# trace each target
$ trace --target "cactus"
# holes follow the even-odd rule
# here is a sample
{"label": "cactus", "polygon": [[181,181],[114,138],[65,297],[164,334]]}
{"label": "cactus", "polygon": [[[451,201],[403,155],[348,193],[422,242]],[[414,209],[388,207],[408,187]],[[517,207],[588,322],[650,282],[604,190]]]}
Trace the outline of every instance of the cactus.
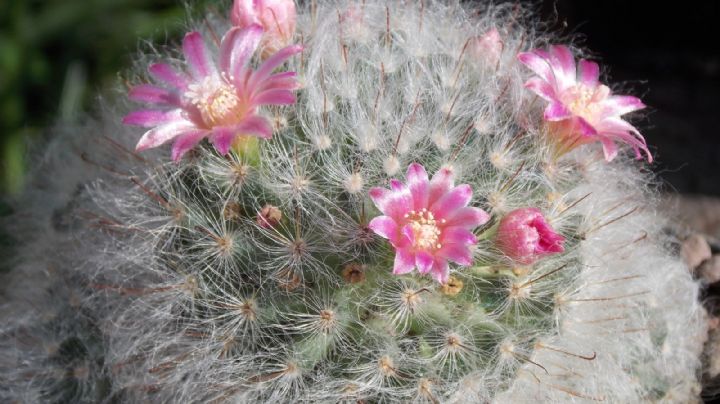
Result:
{"label": "cactus", "polygon": [[[193,107],[206,114],[176,139],[171,157],[153,128],[142,137],[137,128],[122,124],[122,116],[137,107],[122,100],[104,101],[95,118],[82,127],[59,129],[38,165],[34,187],[17,204],[8,228],[18,242],[14,270],[4,275],[0,398],[25,402],[685,402],[697,399],[704,312],[698,303],[698,287],[673,251],[665,220],[654,211],[654,192],[643,164],[620,151],[614,141],[630,144],[640,157],[648,149],[634,127],[616,117],[640,107],[631,97],[618,100],[626,107],[617,116],[591,118],[587,109],[571,109],[572,119],[548,113],[546,101],[530,90],[551,94],[533,75],[537,60],[571,54],[568,47],[551,47],[551,53],[525,51],[545,48],[557,38],[538,31],[531,15],[515,5],[485,5],[474,10],[454,2],[424,1],[401,4],[387,0],[313,2],[298,10],[295,42],[276,74],[298,72],[282,83],[284,94],[259,105],[241,119],[257,119],[224,139],[214,126],[236,107],[230,92],[221,104],[202,104],[210,83],[190,88]],[[260,25],[231,28],[227,11],[209,10],[185,40],[185,57],[207,48],[207,60],[222,60],[225,44],[259,43]],[[129,78],[135,99],[159,99],[143,91],[156,63],[178,52],[172,47],[142,55]],[[126,114],[125,123],[151,126],[171,115]],[[273,52],[258,52],[250,65],[259,72]],[[606,86],[587,96],[600,102],[610,95]],[[598,65],[580,61],[582,80]],[[188,70],[179,59],[171,62],[177,71]],[[607,130],[607,118],[624,130]],[[191,69],[206,59],[187,60]],[[590,122],[576,133],[573,124]]]}

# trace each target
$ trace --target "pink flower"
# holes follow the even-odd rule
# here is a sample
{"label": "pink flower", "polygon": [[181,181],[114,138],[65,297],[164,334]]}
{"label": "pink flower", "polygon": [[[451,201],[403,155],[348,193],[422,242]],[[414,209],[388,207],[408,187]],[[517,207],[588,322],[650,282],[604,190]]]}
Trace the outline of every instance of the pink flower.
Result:
{"label": "pink flower", "polygon": [[557,233],[553,229],[546,221],[539,209],[535,208],[523,208],[512,211],[501,220],[498,229],[496,243],[503,253],[520,264],[528,265],[533,263],[543,256],[564,251],[564,237]]}
{"label": "pink flower", "polygon": [[496,28],[492,28],[483,35],[472,38],[469,44],[469,51],[471,56],[476,59],[485,61],[492,66],[496,65],[501,55],[504,46],[500,34]]}
{"label": "pink flower", "polygon": [[580,60],[576,69],[574,57],[566,46],[557,45],[550,47],[549,52],[538,50],[519,54],[518,59],[538,75],[528,80],[524,85],[549,102],[544,114],[545,120],[551,122],[550,129],[551,135],[559,142],[561,154],[583,144],[598,141],[602,143],[606,161],[611,161],[618,153],[616,142],[626,143],[633,148],[638,158],[642,158],[642,151],[652,163],[652,158],[644,139],[636,128],[620,117],[624,114],[645,108],[644,104],[637,97],[613,95],[608,87],[598,82],[599,68],[595,62]]}
{"label": "pink flower", "polygon": [[245,28],[254,24],[260,25],[264,28],[265,34],[262,39],[263,56],[270,54],[289,44],[291,41],[295,31],[296,21],[296,12],[294,0],[235,0],[231,13],[231,18],[233,25],[241,28]]}
{"label": "pink flower", "polygon": [[173,140],[172,157],[176,162],[206,136],[221,154],[227,154],[236,137],[249,135],[267,139],[272,136],[272,127],[269,121],[257,113],[260,106],[267,105],[286,105],[295,103],[293,91],[297,86],[294,72],[283,72],[273,74],[273,70],[290,57],[303,49],[299,46],[290,46],[281,50],[265,61],[254,72],[248,65],[263,33],[262,27],[254,25],[244,29],[233,28],[223,37],[220,47],[220,59],[218,68],[210,58],[201,34],[194,31],[186,35],[183,42],[183,50],[190,74],[177,72],[167,64],[159,63],[150,66],[149,71],[152,76],[165,83],[167,87],[144,84],[132,88],[129,93],[130,99],[151,104],[158,108],[134,111],[124,118],[123,123],[150,128],[139,141],[136,147],[138,151],[156,147]]}
{"label": "pink flower", "polygon": [[487,222],[489,218],[488,214],[481,209],[467,206],[472,197],[472,190],[469,185],[454,186],[453,173],[449,168],[441,169],[430,181],[424,167],[418,164],[413,164],[408,167],[405,184],[397,180],[391,180],[391,189],[377,188],[370,189],[370,197],[383,215],[374,218],[369,224],[369,228],[382,237],[388,239],[396,251],[393,274],[407,274],[416,268],[420,274],[430,273],[434,279],[443,284],[447,282],[449,277],[449,261],[465,266],[472,265],[472,253],[470,247],[478,242],[472,232],[474,228]]}

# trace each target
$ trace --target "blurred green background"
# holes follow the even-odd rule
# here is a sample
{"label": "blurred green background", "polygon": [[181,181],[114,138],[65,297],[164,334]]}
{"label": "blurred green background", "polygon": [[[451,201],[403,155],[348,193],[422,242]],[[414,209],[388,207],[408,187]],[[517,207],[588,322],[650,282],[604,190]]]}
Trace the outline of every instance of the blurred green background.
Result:
{"label": "blurred green background", "polygon": [[39,137],[43,130],[53,123],[78,119],[79,112],[92,110],[91,103],[99,91],[115,84],[119,71],[128,66],[140,40],[172,41],[181,38],[187,10],[179,0],[0,0],[0,196],[20,192],[27,164],[26,145]]}

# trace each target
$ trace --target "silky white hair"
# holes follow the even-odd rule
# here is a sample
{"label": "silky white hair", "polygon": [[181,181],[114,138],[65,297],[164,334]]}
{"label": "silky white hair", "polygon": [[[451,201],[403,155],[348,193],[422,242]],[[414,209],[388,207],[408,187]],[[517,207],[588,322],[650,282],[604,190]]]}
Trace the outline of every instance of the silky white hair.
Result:
{"label": "silky white hair", "polygon": [[[13,270],[3,275],[0,338],[0,397],[3,401],[308,402],[587,402],[690,402],[698,400],[700,357],[706,327],[696,285],[665,232],[666,219],[657,213],[651,175],[625,154],[606,164],[598,145],[586,145],[554,161],[541,134],[543,102],[523,86],[531,72],[516,61],[516,54],[562,40],[541,30],[530,12],[514,4],[464,6],[456,1],[313,0],[299,9],[297,38],[306,48],[287,68],[298,72],[302,84],[296,105],[263,111],[277,126],[272,140],[262,143],[259,167],[237,156],[223,158],[205,144],[178,163],[170,162],[167,147],[138,154],[132,151],[140,133],[119,123],[132,107],[122,99],[98,99],[98,115],[81,126],[56,129],[34,168],[34,179],[6,226],[15,239]],[[384,186],[413,162],[424,164],[430,174],[445,166],[474,190],[473,205],[485,208],[496,220],[513,209],[531,206],[542,208],[552,225],[567,237],[567,251],[527,268],[514,268],[490,240],[482,239],[475,252],[476,269],[454,268],[452,274],[465,282],[462,304],[441,293],[427,277],[389,275],[393,250],[367,232],[366,223],[374,208],[366,195],[371,186]],[[204,33],[213,55],[218,53],[212,38],[228,29],[225,13],[212,9],[192,27]],[[503,45],[497,58],[468,51],[469,40],[497,28]],[[142,83],[148,63],[178,56],[176,47],[142,53],[127,80]],[[283,212],[283,220],[275,229],[257,225],[254,214],[269,202]],[[340,272],[350,262],[367,266],[365,283],[349,286]]]}

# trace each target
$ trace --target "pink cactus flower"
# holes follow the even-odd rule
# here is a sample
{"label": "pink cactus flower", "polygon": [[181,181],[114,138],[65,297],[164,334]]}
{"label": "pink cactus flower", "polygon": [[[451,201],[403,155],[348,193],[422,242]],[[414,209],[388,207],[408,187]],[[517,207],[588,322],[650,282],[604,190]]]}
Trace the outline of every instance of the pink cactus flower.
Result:
{"label": "pink cactus flower", "polygon": [[494,67],[499,60],[504,46],[499,31],[495,28],[493,28],[482,35],[472,38],[469,44],[469,51],[471,56],[475,59],[484,61]]}
{"label": "pink cactus flower", "polygon": [[407,274],[415,269],[422,274],[430,273],[435,280],[442,284],[447,283],[449,276],[449,260],[464,267],[472,264],[472,252],[470,247],[478,242],[471,230],[487,222],[490,216],[481,209],[467,206],[472,197],[472,190],[469,185],[454,186],[453,174],[451,170],[446,168],[439,170],[430,181],[423,165],[411,164],[407,171],[405,184],[397,180],[391,180],[391,190],[375,187],[370,190],[370,197],[383,215],[373,218],[369,224],[370,229],[381,237],[388,239],[396,251],[393,274]]}
{"label": "pink cactus flower", "polygon": [[281,50],[265,61],[254,72],[248,65],[263,33],[262,27],[254,25],[244,29],[233,28],[222,38],[218,68],[210,58],[201,34],[194,31],[186,35],[183,42],[183,50],[190,74],[179,73],[167,64],[159,63],[150,66],[149,71],[152,76],[166,84],[167,88],[146,84],[133,87],[129,93],[130,99],[153,105],[159,109],[138,110],[128,114],[122,123],[150,128],[139,141],[136,147],[138,151],[156,147],[173,140],[172,157],[176,162],[206,136],[221,154],[226,154],[238,136],[255,136],[267,139],[272,136],[272,127],[269,121],[258,114],[259,107],[266,105],[286,105],[295,103],[294,91],[297,87],[295,72],[272,73],[274,69],[290,57],[303,49],[299,46],[290,46]]}
{"label": "pink cactus flower", "polygon": [[556,232],[547,222],[539,209],[535,208],[523,208],[512,211],[501,220],[498,229],[496,242],[501,251],[516,262],[525,265],[532,264],[542,257],[552,254],[563,252],[564,237]]}
{"label": "pink cactus flower", "polygon": [[255,24],[261,25],[264,29],[265,33],[262,39],[261,46],[263,50],[263,57],[275,52],[290,43],[294,34],[296,25],[296,10],[294,0],[235,0],[231,13],[231,21],[235,27],[245,28]]}
{"label": "pink cactus flower", "polygon": [[652,159],[645,140],[636,128],[621,118],[624,114],[645,108],[640,99],[632,96],[613,95],[608,87],[598,82],[599,68],[596,63],[580,59],[577,69],[573,55],[566,46],[557,45],[550,47],[549,51],[537,50],[518,54],[518,59],[539,76],[528,79],[525,86],[550,103],[544,111],[544,119],[549,122],[550,135],[558,142],[561,154],[583,144],[601,141],[606,161],[611,161],[618,153],[616,142],[626,143],[633,148],[637,157],[641,159],[643,152],[651,163]]}

